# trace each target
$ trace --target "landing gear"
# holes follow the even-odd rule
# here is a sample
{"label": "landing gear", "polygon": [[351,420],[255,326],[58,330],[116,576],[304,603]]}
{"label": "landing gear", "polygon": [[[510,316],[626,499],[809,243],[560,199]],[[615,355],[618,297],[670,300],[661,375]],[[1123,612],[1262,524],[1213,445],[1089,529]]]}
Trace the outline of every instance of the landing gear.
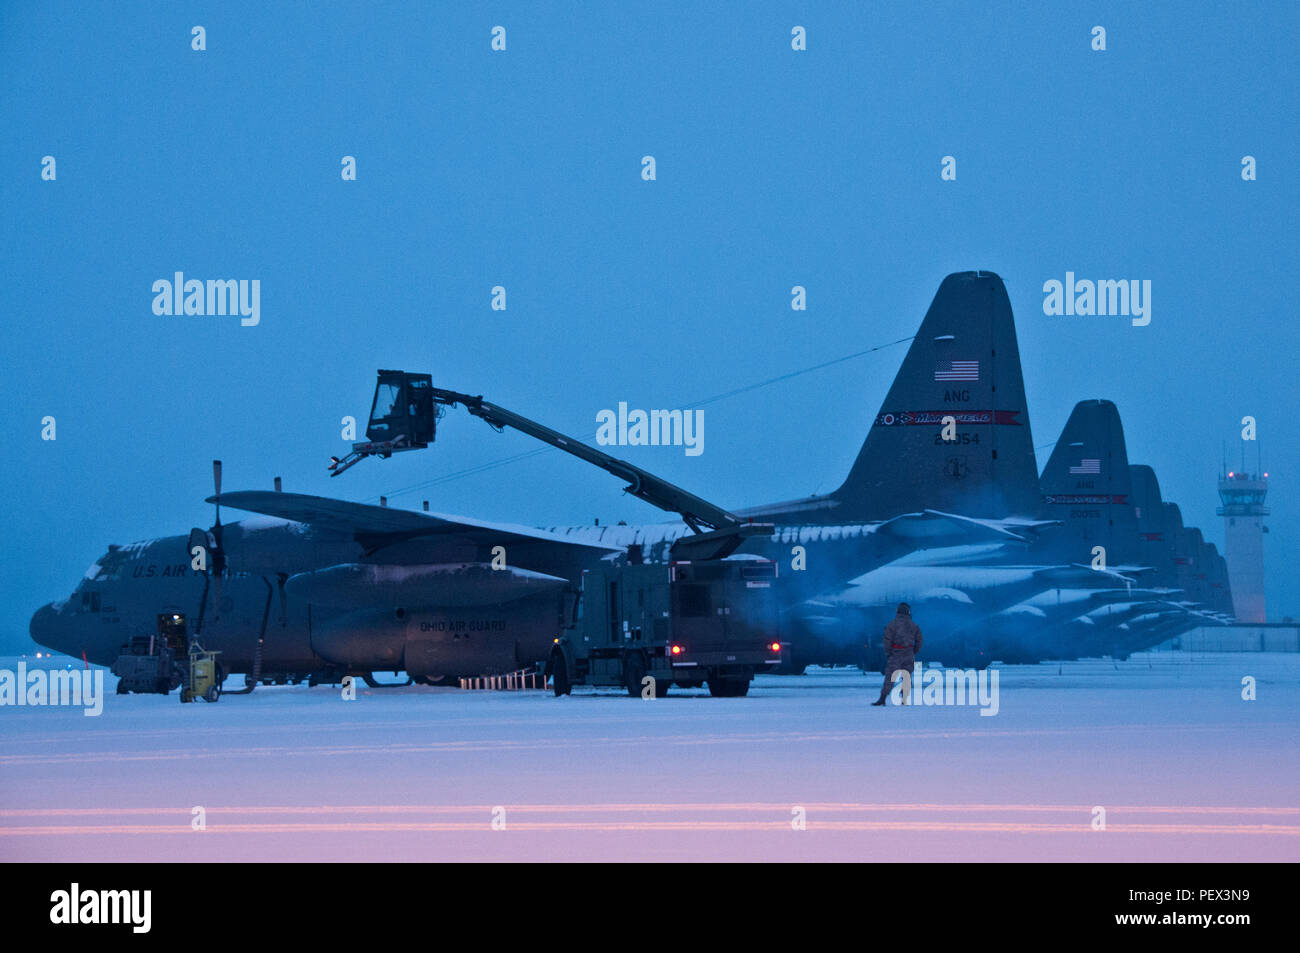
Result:
{"label": "landing gear", "polygon": [[458,679],[452,676],[443,675],[445,676],[412,676],[413,680],[418,684],[436,687],[441,687],[456,686],[458,683]]}
{"label": "landing gear", "polygon": [[363,672],[361,677],[367,686],[373,689],[378,688],[392,688],[410,686],[414,680],[410,675],[405,682],[383,683],[376,680],[372,672]]}

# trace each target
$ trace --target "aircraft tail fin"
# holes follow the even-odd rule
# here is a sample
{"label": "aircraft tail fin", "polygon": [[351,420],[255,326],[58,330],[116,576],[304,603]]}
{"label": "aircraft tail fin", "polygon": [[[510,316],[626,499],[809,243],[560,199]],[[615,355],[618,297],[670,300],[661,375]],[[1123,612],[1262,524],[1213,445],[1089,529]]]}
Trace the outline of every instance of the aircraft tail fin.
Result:
{"label": "aircraft tail fin", "polygon": [[1163,502],[1157,477],[1152,468],[1145,465],[1129,465],[1135,513],[1137,521],[1139,560],[1155,567],[1157,579],[1161,585],[1172,587],[1177,585],[1174,557],[1174,534],[1169,523],[1168,509]]}
{"label": "aircraft tail fin", "polygon": [[[885,520],[902,513],[930,509],[980,518],[1035,515],[1038,496],[1038,478],[1011,305],[1001,278],[988,270],[950,274],[941,284],[846,480],[830,497],[838,520]],[[944,417],[953,417],[945,440]]]}
{"label": "aircraft tail fin", "polygon": [[1134,504],[1134,490],[1121,420],[1114,404],[1106,400],[1084,400],[1075,405],[1040,479],[1044,512],[1064,521],[1060,539],[1071,555],[1091,562],[1093,547],[1103,546],[1108,566],[1140,560],[1138,521]]}

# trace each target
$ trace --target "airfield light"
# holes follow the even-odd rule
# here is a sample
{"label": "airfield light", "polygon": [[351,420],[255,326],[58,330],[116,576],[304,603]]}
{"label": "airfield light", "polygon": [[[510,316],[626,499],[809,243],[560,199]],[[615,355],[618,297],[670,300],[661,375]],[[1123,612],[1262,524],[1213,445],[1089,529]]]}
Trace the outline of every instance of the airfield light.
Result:
{"label": "airfield light", "polygon": [[1228,475],[1230,479],[1234,477],[1234,472],[1232,471],[1230,471]]}

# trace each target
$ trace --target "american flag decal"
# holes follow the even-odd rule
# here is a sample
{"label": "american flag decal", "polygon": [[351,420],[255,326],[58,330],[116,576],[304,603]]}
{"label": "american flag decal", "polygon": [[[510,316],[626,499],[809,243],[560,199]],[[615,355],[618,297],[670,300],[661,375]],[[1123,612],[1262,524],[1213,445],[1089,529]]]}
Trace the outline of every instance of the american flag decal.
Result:
{"label": "american flag decal", "polygon": [[1082,459],[1078,465],[1069,467],[1069,475],[1087,475],[1091,474],[1100,475],[1100,459]]}
{"label": "american flag decal", "polygon": [[935,382],[958,381],[972,381],[977,382],[979,378],[979,360],[960,360],[958,361],[939,362],[936,366],[934,377]]}

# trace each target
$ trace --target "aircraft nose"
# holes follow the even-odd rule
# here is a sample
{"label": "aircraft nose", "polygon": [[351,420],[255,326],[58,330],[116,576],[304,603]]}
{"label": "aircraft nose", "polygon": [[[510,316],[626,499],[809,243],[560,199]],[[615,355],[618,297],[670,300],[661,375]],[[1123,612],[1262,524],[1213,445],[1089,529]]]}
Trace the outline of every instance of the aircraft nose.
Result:
{"label": "aircraft nose", "polygon": [[36,611],[29,624],[29,632],[34,642],[48,648],[63,651],[62,647],[55,643],[59,642],[60,620],[59,614],[52,603],[43,606]]}

